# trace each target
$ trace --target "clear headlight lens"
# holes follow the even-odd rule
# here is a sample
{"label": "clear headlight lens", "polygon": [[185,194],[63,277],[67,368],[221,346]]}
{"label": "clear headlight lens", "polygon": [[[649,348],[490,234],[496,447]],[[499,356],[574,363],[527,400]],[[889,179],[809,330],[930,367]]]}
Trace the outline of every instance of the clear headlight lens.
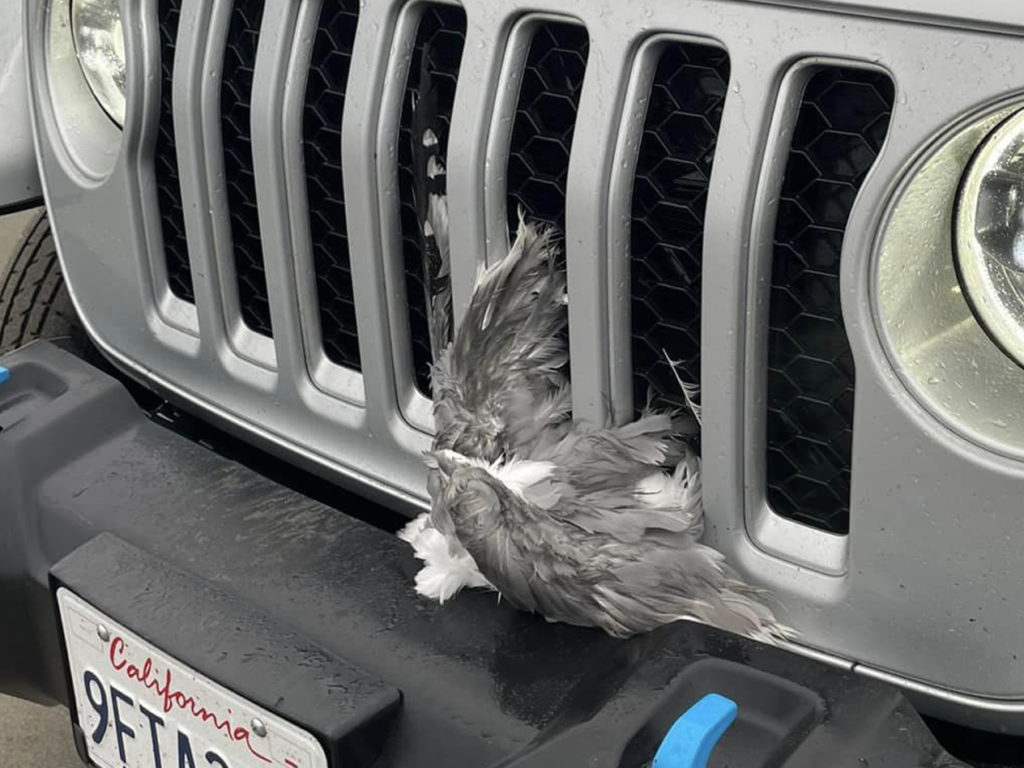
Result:
{"label": "clear headlight lens", "polygon": [[118,0],[71,0],[71,22],[77,54],[83,73],[94,96],[106,112],[119,126],[123,126],[125,111],[125,45]]}
{"label": "clear headlight lens", "polygon": [[1024,365],[1024,111],[1014,114],[998,125],[985,139],[966,170],[960,190],[955,215],[954,251],[964,293],[982,324],[999,346],[1019,363]]}

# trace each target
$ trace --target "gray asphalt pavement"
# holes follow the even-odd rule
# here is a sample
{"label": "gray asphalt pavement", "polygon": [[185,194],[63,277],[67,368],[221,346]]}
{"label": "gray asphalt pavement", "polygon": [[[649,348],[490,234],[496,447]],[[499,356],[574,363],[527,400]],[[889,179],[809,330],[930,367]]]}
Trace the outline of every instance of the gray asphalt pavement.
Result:
{"label": "gray asphalt pavement", "polygon": [[6,696],[0,696],[0,760],[7,766],[31,766],[35,768],[83,768],[72,743],[68,712],[64,707],[45,707]]}
{"label": "gray asphalt pavement", "polygon": [[[79,760],[72,744],[68,713],[64,707],[44,707],[0,694],[0,761],[4,766],[31,766],[35,768],[81,768],[82,764]],[[28,211],[0,217],[0,274],[2,272],[27,226],[33,221],[37,211]]]}

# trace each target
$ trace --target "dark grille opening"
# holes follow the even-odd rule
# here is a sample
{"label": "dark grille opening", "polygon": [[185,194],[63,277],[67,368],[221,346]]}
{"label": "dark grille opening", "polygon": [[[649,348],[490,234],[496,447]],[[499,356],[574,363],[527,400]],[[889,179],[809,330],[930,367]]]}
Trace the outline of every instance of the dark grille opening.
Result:
{"label": "dark grille opening", "polygon": [[589,41],[586,29],[582,25],[560,22],[543,22],[536,27],[526,61],[510,143],[507,179],[507,209],[510,232],[513,236],[518,226],[519,208],[523,209],[531,221],[551,224],[564,233],[568,166],[580,95],[588,58]]}
{"label": "dark grille opening", "polygon": [[341,166],[341,125],[347,81],[359,11],[359,0],[342,0],[325,4],[322,8],[307,77],[303,116],[304,155],[313,257],[324,353],[331,362],[360,371],[360,361]]}
{"label": "dark grille opening", "polygon": [[632,201],[631,236],[631,318],[634,410],[639,414],[648,402],[659,407],[683,407],[684,398],[662,350],[678,363],[677,372],[686,383],[700,384],[701,272],[706,201],[718,131],[729,78],[729,57],[720,48],[675,42],[665,47],[660,57],[652,85],[637,162]]}
{"label": "dark grille opening", "polygon": [[406,85],[404,104],[401,117],[398,154],[398,171],[407,312],[412,351],[414,379],[417,388],[427,395],[430,391],[430,368],[432,361],[427,315],[427,303],[420,232],[413,191],[414,175],[411,146],[412,98],[419,84],[421,72],[425,67],[438,91],[437,109],[440,156],[447,159],[448,133],[465,39],[466,23],[465,11],[460,7],[437,4],[425,7],[418,27]]}
{"label": "dark grille opening", "polygon": [[796,124],[782,189],[776,228],[770,297],[767,390],[767,499],[774,510],[781,515],[835,533],[848,533],[855,375],[854,365],[840,310],[840,256],[846,224],[858,190],[876,158],[888,128],[894,93],[892,81],[881,73],[827,67],[813,76],[806,87]]}
{"label": "dark grille opening", "polygon": [[180,14],[180,0],[159,0],[158,13],[161,49],[161,94],[160,111],[154,158],[154,168],[169,289],[175,297],[194,304],[195,298],[183,217],[182,198],[179,178],[172,108],[173,66]]}
{"label": "dark grille opening", "polygon": [[260,26],[264,4],[263,0],[235,0],[231,14],[224,56],[221,90],[221,122],[225,172],[234,258],[242,319],[252,331],[268,336],[272,334],[268,295],[262,253],[251,140],[250,111],[254,69]]}

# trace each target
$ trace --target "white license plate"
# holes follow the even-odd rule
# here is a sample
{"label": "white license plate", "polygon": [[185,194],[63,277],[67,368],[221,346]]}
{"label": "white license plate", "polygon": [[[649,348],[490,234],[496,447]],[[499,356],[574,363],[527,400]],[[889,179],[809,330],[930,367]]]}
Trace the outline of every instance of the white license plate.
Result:
{"label": "white license plate", "polygon": [[78,717],[91,760],[103,768],[328,768],[325,752],[314,736],[235,694],[157,649],[62,587],[57,594]]}

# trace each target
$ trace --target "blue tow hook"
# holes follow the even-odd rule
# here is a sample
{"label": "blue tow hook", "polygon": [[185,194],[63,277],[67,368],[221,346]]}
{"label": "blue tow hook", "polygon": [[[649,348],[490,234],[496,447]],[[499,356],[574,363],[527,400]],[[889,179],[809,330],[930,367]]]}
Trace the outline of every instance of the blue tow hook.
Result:
{"label": "blue tow hook", "polygon": [[712,751],[722,736],[736,718],[738,709],[736,703],[720,694],[711,693],[702,698],[675,721],[664,738],[654,758],[652,768],[705,768]]}

